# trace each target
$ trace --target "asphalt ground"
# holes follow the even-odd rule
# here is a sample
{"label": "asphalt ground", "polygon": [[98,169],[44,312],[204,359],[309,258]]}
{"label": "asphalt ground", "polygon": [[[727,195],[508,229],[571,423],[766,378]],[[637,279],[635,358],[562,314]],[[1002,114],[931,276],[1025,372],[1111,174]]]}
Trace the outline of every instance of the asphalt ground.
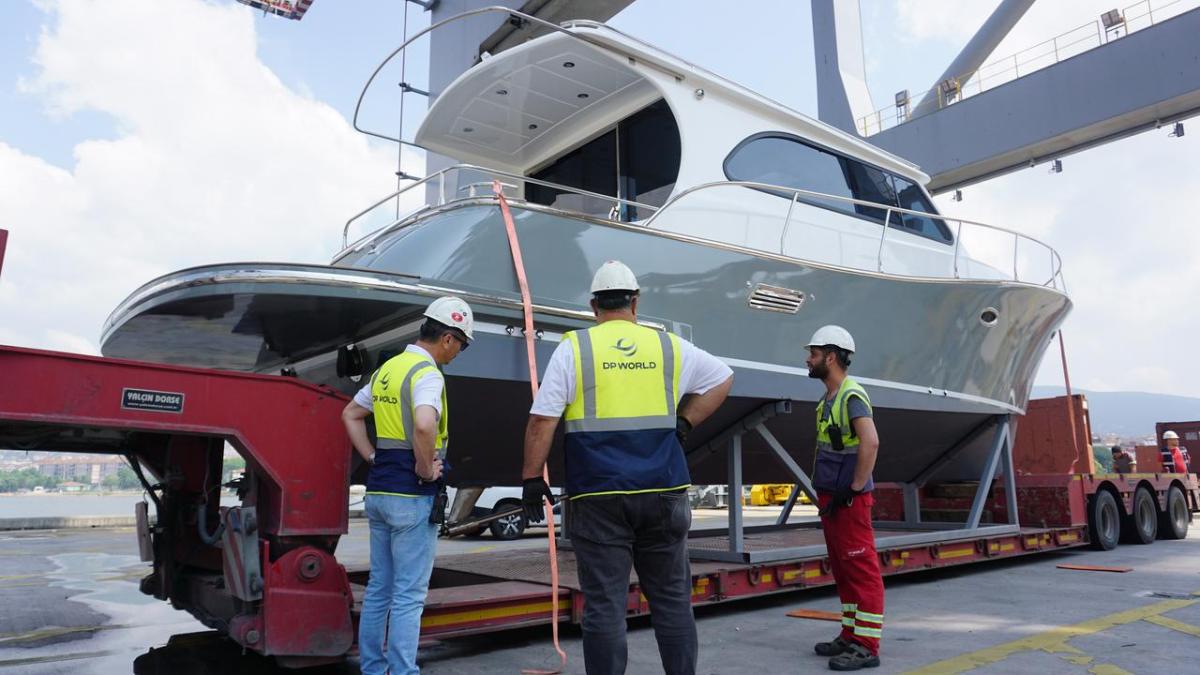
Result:
{"label": "asphalt ground", "polygon": [[[1142,546],[1124,545],[1109,553],[1078,549],[917,573],[888,579],[882,666],[874,673],[1176,673],[1197,672],[1200,661],[1200,529],[1186,540]],[[138,592],[137,581],[148,569],[138,558],[132,529],[38,531],[0,534],[0,673],[148,673],[176,675],[287,672],[215,635],[184,613]],[[787,673],[825,670],[824,660],[812,654],[811,644],[835,635],[836,623],[786,617],[790,609],[838,610],[838,599],[831,590],[812,590],[697,609],[701,673]],[[422,671],[429,674],[516,673],[525,668],[549,668],[559,664],[550,642],[549,626],[440,642],[421,650]],[[629,621],[629,674],[661,672],[649,618]],[[533,530],[516,542],[498,542],[488,537],[440,542],[439,553],[480,553],[511,548],[544,549],[544,530]],[[356,520],[339,548],[338,558],[352,567],[367,562],[366,521]],[[562,641],[568,655],[567,673],[583,673],[579,627],[563,626]],[[1133,568],[1127,573],[1068,571],[1055,567],[1064,563]],[[694,527],[715,527],[725,522],[723,511],[696,511]],[[358,673],[355,662],[306,672]],[[749,511],[748,523],[770,520],[770,510]]]}

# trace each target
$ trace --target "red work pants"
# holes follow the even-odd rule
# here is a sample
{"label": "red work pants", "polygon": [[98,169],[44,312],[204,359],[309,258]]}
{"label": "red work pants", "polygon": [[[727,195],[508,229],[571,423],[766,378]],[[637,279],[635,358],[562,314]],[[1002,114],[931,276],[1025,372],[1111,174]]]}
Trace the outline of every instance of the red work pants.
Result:
{"label": "red work pants", "polygon": [[[843,613],[841,638],[864,646],[878,656],[882,628],[884,604],[884,591],[879,560],[875,547],[871,513],[873,498],[870,492],[854,497],[851,506],[838,506],[832,514],[821,519],[832,572],[841,601]],[[824,509],[832,499],[831,493],[820,492],[818,496],[820,508]]]}

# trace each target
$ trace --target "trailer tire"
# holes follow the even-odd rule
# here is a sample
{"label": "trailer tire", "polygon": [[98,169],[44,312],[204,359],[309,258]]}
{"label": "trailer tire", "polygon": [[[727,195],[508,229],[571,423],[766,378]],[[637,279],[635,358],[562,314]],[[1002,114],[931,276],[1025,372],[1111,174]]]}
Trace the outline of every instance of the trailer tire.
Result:
{"label": "trailer tire", "polygon": [[1145,486],[1136,488],[1133,499],[1132,510],[1127,518],[1123,528],[1128,543],[1143,545],[1154,543],[1157,535],[1159,516],[1155,499],[1150,491]]}
{"label": "trailer tire", "polygon": [[1090,544],[1095,550],[1112,550],[1119,544],[1121,530],[1121,515],[1115,499],[1108,490],[1099,490],[1094,495],[1089,504],[1088,525]]}
{"label": "trailer tire", "polygon": [[1129,513],[1129,519],[1123,528],[1128,534],[1130,544],[1153,544],[1158,537],[1158,504],[1154,499],[1154,494],[1144,486],[1133,491],[1133,513]]}
{"label": "trailer tire", "polygon": [[1159,516],[1159,537],[1166,540],[1177,540],[1186,538],[1191,517],[1185,496],[1177,486],[1171,485],[1168,490],[1166,496],[1166,509]]}
{"label": "trailer tire", "polygon": [[[494,521],[488,526],[494,538],[504,541],[508,541],[520,538],[526,527],[525,517],[519,513],[511,516]],[[506,499],[497,503],[493,509],[493,514],[511,510],[521,505],[520,500]]]}

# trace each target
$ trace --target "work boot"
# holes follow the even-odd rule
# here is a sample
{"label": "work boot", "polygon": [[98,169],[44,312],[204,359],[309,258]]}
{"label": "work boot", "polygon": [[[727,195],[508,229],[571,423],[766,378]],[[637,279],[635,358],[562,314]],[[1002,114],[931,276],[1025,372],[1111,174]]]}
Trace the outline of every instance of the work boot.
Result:
{"label": "work boot", "polygon": [[839,655],[847,651],[851,643],[843,638],[839,635],[829,642],[819,642],[814,646],[814,650],[818,655],[826,657],[831,657]]}
{"label": "work boot", "polygon": [[856,643],[849,643],[843,653],[834,657],[829,660],[829,669],[837,671],[851,671],[866,668],[872,668],[880,666],[880,660],[878,656],[872,653],[865,647]]}

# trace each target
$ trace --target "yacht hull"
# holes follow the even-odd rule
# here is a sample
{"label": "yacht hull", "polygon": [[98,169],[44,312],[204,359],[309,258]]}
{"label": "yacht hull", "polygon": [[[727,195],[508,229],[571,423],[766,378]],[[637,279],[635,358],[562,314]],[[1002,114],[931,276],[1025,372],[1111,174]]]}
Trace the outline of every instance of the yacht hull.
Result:
{"label": "yacht hull", "polygon": [[[849,328],[859,346],[851,370],[872,396],[883,446],[875,476],[884,482],[912,479],[992,415],[1023,412],[1031,380],[1052,333],[1070,310],[1070,300],[1052,289],[1019,283],[905,278],[834,268],[640,228],[568,217],[530,207],[513,208],[536,309],[539,368],[544,368],[563,331],[589,326],[586,301],[591,272],[605,259],[620,258],[638,272],[642,288],[640,319],[668,328],[728,362],[735,371],[735,386],[727,405],[693,434],[688,447],[694,451],[735,421],[772,401],[794,401],[793,413],[773,418],[767,425],[802,468],[812,467],[813,428],[812,407],[822,388],[806,376],[804,343],[818,326],[834,322]],[[450,401],[452,482],[461,485],[519,484],[521,442],[531,400],[518,295],[502,221],[493,201],[442,208],[375,238],[329,266],[238,264],[185,270],[146,284],[114,312],[104,333],[105,355],[267,373],[290,367],[300,377],[351,393],[362,380],[338,375],[336,349],[350,343],[362,347],[368,372],[383,353],[414,339],[424,305],[437,294],[456,292],[473,304],[479,326],[473,347],[446,368]],[[762,439],[751,435],[744,448],[746,482],[791,482]],[[747,301],[759,284],[804,294],[796,313],[762,310]],[[727,470],[722,452],[693,456],[693,481],[700,483],[724,482]],[[939,476],[975,478],[988,446],[982,437]],[[992,326],[979,318],[989,310],[996,315]]]}

